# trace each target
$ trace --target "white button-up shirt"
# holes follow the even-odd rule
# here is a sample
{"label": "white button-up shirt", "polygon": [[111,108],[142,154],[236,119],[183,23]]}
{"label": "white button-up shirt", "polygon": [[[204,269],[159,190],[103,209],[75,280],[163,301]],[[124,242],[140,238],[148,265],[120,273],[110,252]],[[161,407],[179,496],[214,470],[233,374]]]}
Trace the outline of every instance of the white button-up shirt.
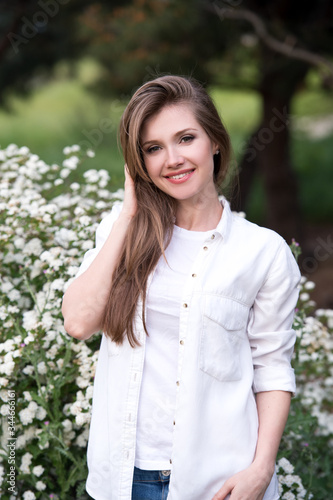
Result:
{"label": "white button-up shirt", "polygon": [[[250,465],[254,458],[258,432],[258,418],[255,397],[256,392],[278,390],[295,392],[294,372],[290,365],[295,339],[292,323],[297,298],[300,275],[297,264],[286,242],[273,231],[258,226],[232,213],[227,201],[223,200],[223,215],[214,233],[202,242],[202,246],[184,284],[179,310],[180,317],[176,408],[174,422],[170,482],[168,500],[210,500],[230,476]],[[145,336],[141,318],[142,303],[138,303],[135,325],[136,333],[141,343],[139,347],[132,348],[126,339],[120,347],[103,334],[94,386],[93,408],[88,448],[88,468],[87,491],[95,500],[131,500],[132,482],[135,454],[138,405],[145,355]],[[96,248],[87,252],[79,273],[87,269],[107,238],[122,206],[118,203],[101,223],[96,234]],[[263,500],[275,500],[279,499],[277,479],[274,474]]]}

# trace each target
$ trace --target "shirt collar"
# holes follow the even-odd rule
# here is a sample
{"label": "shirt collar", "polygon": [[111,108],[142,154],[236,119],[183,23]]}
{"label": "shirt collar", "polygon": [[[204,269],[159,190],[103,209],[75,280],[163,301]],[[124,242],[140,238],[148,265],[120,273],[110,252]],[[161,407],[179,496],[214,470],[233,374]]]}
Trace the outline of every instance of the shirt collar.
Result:
{"label": "shirt collar", "polygon": [[219,197],[221,203],[223,207],[223,210],[221,218],[214,232],[215,233],[219,235],[223,238],[225,239],[227,238],[231,228],[232,220],[232,214],[229,203],[224,196],[220,196],[222,197]]}

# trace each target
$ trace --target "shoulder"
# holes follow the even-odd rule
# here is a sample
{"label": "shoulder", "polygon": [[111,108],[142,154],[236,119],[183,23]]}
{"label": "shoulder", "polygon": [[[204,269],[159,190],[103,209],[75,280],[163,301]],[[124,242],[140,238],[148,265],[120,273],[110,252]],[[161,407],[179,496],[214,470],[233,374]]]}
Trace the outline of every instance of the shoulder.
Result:
{"label": "shoulder", "polygon": [[247,261],[251,261],[254,266],[266,269],[266,273],[289,273],[299,280],[300,273],[297,262],[292,253],[289,246],[283,237],[273,230],[257,225],[232,212],[231,217],[232,217],[230,233],[230,247],[239,249],[236,253]]}
{"label": "shoulder", "polygon": [[232,237],[236,238],[244,243],[250,244],[259,247],[263,246],[267,248],[267,244],[270,249],[276,248],[277,249],[286,242],[283,237],[273,230],[270,229],[249,221],[243,217],[234,212],[231,212],[231,229],[230,233]]}

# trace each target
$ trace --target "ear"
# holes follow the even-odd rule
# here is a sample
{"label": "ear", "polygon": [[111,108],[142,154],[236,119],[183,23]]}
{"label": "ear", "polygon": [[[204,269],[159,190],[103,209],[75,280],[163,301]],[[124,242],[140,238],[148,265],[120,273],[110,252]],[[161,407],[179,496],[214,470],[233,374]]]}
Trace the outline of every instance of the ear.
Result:
{"label": "ear", "polygon": [[212,147],[213,155],[219,154],[220,153],[219,146],[217,143],[212,142]]}

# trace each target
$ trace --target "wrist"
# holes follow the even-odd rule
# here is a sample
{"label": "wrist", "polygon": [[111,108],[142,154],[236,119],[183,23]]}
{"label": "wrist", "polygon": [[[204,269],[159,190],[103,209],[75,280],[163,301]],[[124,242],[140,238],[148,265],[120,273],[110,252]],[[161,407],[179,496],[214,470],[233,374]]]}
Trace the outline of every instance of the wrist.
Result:
{"label": "wrist", "polygon": [[275,461],[265,459],[261,459],[257,457],[254,460],[252,465],[257,469],[257,473],[264,478],[265,478],[270,481],[275,471]]}
{"label": "wrist", "polygon": [[133,219],[135,214],[130,211],[126,209],[122,209],[122,210],[116,222],[120,225],[126,224],[124,225],[129,225]]}

